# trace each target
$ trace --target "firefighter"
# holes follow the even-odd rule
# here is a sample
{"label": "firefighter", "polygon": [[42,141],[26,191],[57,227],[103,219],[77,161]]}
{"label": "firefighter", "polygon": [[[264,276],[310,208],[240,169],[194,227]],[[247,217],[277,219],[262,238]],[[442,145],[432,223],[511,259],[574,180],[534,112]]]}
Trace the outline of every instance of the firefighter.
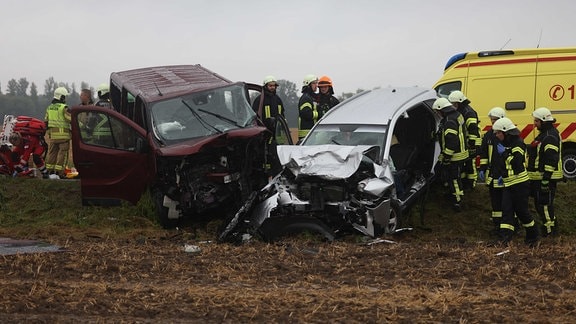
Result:
{"label": "firefighter", "polygon": [[98,86],[97,91],[98,100],[95,104],[95,106],[105,107],[112,108],[111,102],[110,99],[110,92],[109,94],[110,89],[108,84],[107,83],[103,83]]}
{"label": "firefighter", "polygon": [[27,175],[30,171],[28,165],[29,158],[32,154],[33,161],[38,171],[40,171],[44,179],[48,178],[48,171],[46,168],[44,160],[42,156],[46,150],[46,145],[43,138],[39,136],[30,135],[24,135],[17,132],[15,132],[10,135],[9,140],[13,146],[12,151],[13,155],[13,159],[16,163],[14,169],[18,174]]}
{"label": "firefighter", "polygon": [[542,234],[545,236],[557,234],[558,226],[554,211],[553,204],[558,180],[563,178],[561,151],[561,139],[558,131],[554,126],[555,119],[548,108],[543,107],[535,110],[532,114],[534,118],[534,124],[539,132],[538,136],[532,141],[528,147],[528,163],[527,168],[531,186],[531,194],[534,198],[535,206],[543,226]]}
{"label": "firefighter", "polygon": [[[491,218],[495,227],[495,232],[499,231],[502,215],[502,186],[497,183],[497,179],[501,176],[503,176],[503,170],[498,167],[502,165],[499,159],[500,155],[496,154],[494,149],[499,142],[498,138],[494,135],[494,130],[490,129],[483,136],[478,152],[480,159],[480,163],[478,173],[478,181],[485,182],[488,187],[491,203],[492,212],[491,213]],[[506,113],[504,109],[500,107],[494,107],[489,111],[488,116],[491,121],[492,125],[501,118],[506,117]]]}
{"label": "firefighter", "polygon": [[[258,95],[252,103],[252,107],[267,128],[274,134],[276,133],[276,118],[284,118],[284,108],[282,100],[276,93],[278,86],[277,79],[273,76],[266,76],[263,81],[263,90],[262,94]],[[276,142],[276,136],[273,135],[267,142],[266,151],[266,160],[264,163],[264,168],[269,176],[273,176],[280,172],[282,167],[277,157],[276,148],[279,143]]]}
{"label": "firefighter", "polygon": [[54,92],[53,100],[46,110],[45,119],[47,126],[47,135],[49,140],[48,145],[48,150],[46,162],[46,167],[50,173],[56,174],[60,177],[64,177],[64,171],[67,165],[68,154],[70,147],[71,131],[70,126],[71,118],[69,109],[66,103],[66,98],[69,93],[65,87],[58,87]]}
{"label": "firefighter", "polygon": [[[256,97],[252,104],[252,109],[256,112],[268,129],[274,132],[274,119],[278,116],[285,117],[283,103],[281,99],[277,94],[278,82],[274,76],[266,76],[263,81],[263,92]],[[260,111],[260,101],[262,100],[262,106]],[[262,99],[262,94],[264,95]]]}
{"label": "firefighter", "polygon": [[319,119],[325,114],[333,107],[341,102],[334,96],[333,84],[331,79],[327,76],[323,76],[319,78],[318,84],[319,94],[318,92]]}
{"label": "firefighter", "polygon": [[320,115],[318,110],[316,94],[318,83],[318,79],[314,74],[309,74],[304,77],[302,89],[302,95],[299,100],[299,123],[298,138],[300,142],[309,132],[313,126],[318,120]]}
{"label": "firefighter", "polygon": [[481,144],[481,140],[479,128],[479,122],[477,113],[470,105],[470,100],[465,96],[463,92],[457,90],[450,93],[448,100],[456,107],[457,111],[461,113],[464,119],[467,135],[466,140],[468,147],[469,157],[464,164],[463,171],[462,173],[464,189],[472,189],[475,187],[477,179],[477,174],[475,162],[476,162],[477,150]]}
{"label": "firefighter", "polygon": [[461,169],[465,161],[469,155],[466,144],[464,125],[464,120],[462,116],[446,98],[439,98],[433,103],[433,107],[442,118],[437,132],[441,151],[438,158],[440,165],[441,176],[444,182],[448,187],[450,191],[453,209],[456,211],[461,211],[461,202],[464,192],[462,188],[461,173]]}
{"label": "firefighter", "polygon": [[494,134],[499,141],[493,148],[500,157],[500,167],[503,171],[503,175],[499,176],[497,180],[498,185],[503,186],[502,193],[502,218],[499,233],[499,243],[506,244],[511,241],[515,231],[515,214],[520,221],[526,232],[525,243],[533,247],[539,242],[539,232],[534,220],[529,211],[528,205],[530,189],[528,173],[525,167],[526,146],[520,136],[520,132],[515,125],[510,119],[504,117],[497,120],[493,125]]}

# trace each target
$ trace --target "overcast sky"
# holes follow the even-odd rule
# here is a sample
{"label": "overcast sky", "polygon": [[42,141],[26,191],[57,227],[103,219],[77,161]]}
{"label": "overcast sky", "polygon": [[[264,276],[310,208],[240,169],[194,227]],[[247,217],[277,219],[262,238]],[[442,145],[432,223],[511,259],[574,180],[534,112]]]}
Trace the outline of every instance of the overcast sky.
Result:
{"label": "overcast sky", "polygon": [[332,77],[336,94],[381,86],[431,86],[441,75],[446,62],[453,54],[470,51],[510,48],[576,46],[576,0],[552,0],[548,1],[518,0],[451,1],[443,0],[366,0],[264,1],[174,0],[154,1],[142,0],[56,1],[34,0],[3,0],[0,5],[0,86],[4,94],[8,80],[24,77],[37,85],[39,92],[43,93],[45,80],[52,76],[58,82],[76,83],[77,91],[82,80],[94,87],[108,80],[111,72],[150,66],[185,64],[199,64],[232,80],[260,83],[267,74],[295,82],[299,87],[305,74],[327,75]]}

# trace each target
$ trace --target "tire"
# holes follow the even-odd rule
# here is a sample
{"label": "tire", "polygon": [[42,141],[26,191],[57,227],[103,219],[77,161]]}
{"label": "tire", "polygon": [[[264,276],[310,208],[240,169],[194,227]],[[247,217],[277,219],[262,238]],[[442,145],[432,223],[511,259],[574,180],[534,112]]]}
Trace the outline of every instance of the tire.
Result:
{"label": "tire", "polygon": [[562,153],[562,165],[564,176],[567,179],[576,179],[576,149],[565,149]]}
{"label": "tire", "polygon": [[164,194],[158,189],[154,189],[152,192],[152,196],[154,204],[157,217],[160,224],[164,229],[172,229],[177,227],[179,223],[180,219],[172,219],[168,218],[168,208],[163,205],[164,198]]}

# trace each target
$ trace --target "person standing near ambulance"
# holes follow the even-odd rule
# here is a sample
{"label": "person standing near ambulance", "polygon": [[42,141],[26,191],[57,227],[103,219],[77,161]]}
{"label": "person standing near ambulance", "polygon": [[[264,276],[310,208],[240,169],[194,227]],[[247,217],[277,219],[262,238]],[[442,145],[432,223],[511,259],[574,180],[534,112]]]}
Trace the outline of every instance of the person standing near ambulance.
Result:
{"label": "person standing near ambulance", "polygon": [[559,132],[554,126],[555,119],[548,108],[542,107],[533,111],[534,125],[538,129],[539,133],[528,147],[528,163],[527,167],[531,185],[531,193],[534,198],[536,210],[543,225],[542,235],[546,236],[551,235],[556,235],[558,230],[553,204],[558,180],[563,178],[561,151],[561,141]]}
{"label": "person standing near ambulance", "polygon": [[502,186],[502,220],[500,226],[498,243],[507,244],[511,241],[515,232],[515,215],[519,219],[526,232],[525,243],[532,247],[536,246],[539,240],[539,232],[534,220],[529,210],[529,201],[530,187],[528,173],[525,166],[526,162],[526,145],[520,136],[520,132],[516,126],[509,118],[504,117],[497,120],[493,125],[494,134],[500,140],[495,146],[496,153],[500,156],[500,168],[504,172],[497,180],[498,185]]}
{"label": "person standing near ambulance", "polygon": [[300,142],[307,134],[320,117],[317,104],[317,95],[316,93],[318,85],[318,79],[314,74],[309,74],[304,77],[302,89],[302,95],[299,100],[299,121],[298,138]]}
{"label": "person standing near ambulance", "polygon": [[[503,185],[498,184],[497,179],[505,174],[501,168],[502,162],[499,154],[496,153],[495,149],[500,141],[496,136],[492,128],[483,135],[478,154],[480,158],[480,163],[478,173],[478,181],[487,183],[492,208],[491,217],[497,233],[499,230],[502,218],[502,191]],[[506,117],[506,113],[504,109],[500,107],[494,107],[489,111],[488,116],[490,118],[492,125],[499,119]]]}
{"label": "person standing near ambulance", "polygon": [[447,98],[437,98],[433,104],[432,108],[442,117],[437,134],[441,151],[438,157],[438,161],[440,164],[440,172],[442,180],[448,186],[451,196],[453,211],[461,211],[461,202],[464,192],[462,188],[461,173],[461,169],[469,154],[467,150],[463,117],[449,101]]}
{"label": "person standing near ambulance", "polygon": [[481,144],[481,140],[479,128],[479,121],[477,112],[470,106],[470,100],[466,97],[462,91],[457,90],[450,93],[448,99],[456,108],[464,118],[467,135],[466,139],[469,157],[464,163],[462,176],[464,189],[472,189],[475,187],[477,179],[477,172],[475,162],[476,162],[477,150]]}
{"label": "person standing near ambulance", "polygon": [[46,167],[50,173],[56,174],[63,179],[64,175],[64,171],[67,165],[68,154],[70,148],[71,132],[71,117],[69,109],[66,103],[66,98],[69,93],[65,87],[58,87],[54,92],[53,100],[46,110],[45,119],[47,125],[48,149],[46,163]]}

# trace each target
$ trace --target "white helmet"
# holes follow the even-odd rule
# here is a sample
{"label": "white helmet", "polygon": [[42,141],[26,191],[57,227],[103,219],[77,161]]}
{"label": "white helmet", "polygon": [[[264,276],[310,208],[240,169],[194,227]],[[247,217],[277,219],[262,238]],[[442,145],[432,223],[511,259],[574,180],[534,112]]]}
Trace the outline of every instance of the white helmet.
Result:
{"label": "white helmet", "polygon": [[105,83],[103,83],[99,85],[97,89],[98,96],[102,96],[108,93],[109,93],[109,84]]}
{"label": "white helmet", "polygon": [[536,118],[544,122],[551,121],[555,121],[549,109],[544,107],[543,107],[536,109],[532,114],[534,118]]}
{"label": "white helmet", "polygon": [[55,89],[54,94],[54,99],[61,100],[61,96],[67,97],[66,96],[70,95],[65,87],[59,87]]}
{"label": "white helmet", "polygon": [[509,118],[505,117],[499,119],[493,124],[492,129],[496,131],[508,132],[512,130],[517,130],[515,131],[510,132],[510,134],[514,134],[514,133],[518,134],[519,132],[516,126]]}
{"label": "white helmet", "polygon": [[488,117],[500,119],[501,118],[506,117],[506,113],[504,109],[500,107],[495,107],[491,109],[488,114]]}
{"label": "white helmet", "polygon": [[432,107],[436,110],[441,110],[448,107],[452,107],[453,109],[453,106],[449,100],[445,98],[442,97],[435,100]]}
{"label": "white helmet", "polygon": [[268,76],[266,76],[263,81],[263,86],[266,86],[268,83],[273,82],[277,83],[277,79],[274,76],[270,75]]}
{"label": "white helmet", "polygon": [[318,81],[318,77],[316,75],[312,74],[309,74],[305,76],[303,82],[303,86],[307,86],[313,82],[317,82]]}
{"label": "white helmet", "polygon": [[457,90],[451,92],[448,98],[449,101],[453,103],[456,102],[463,102],[468,99],[467,98],[462,91]]}

